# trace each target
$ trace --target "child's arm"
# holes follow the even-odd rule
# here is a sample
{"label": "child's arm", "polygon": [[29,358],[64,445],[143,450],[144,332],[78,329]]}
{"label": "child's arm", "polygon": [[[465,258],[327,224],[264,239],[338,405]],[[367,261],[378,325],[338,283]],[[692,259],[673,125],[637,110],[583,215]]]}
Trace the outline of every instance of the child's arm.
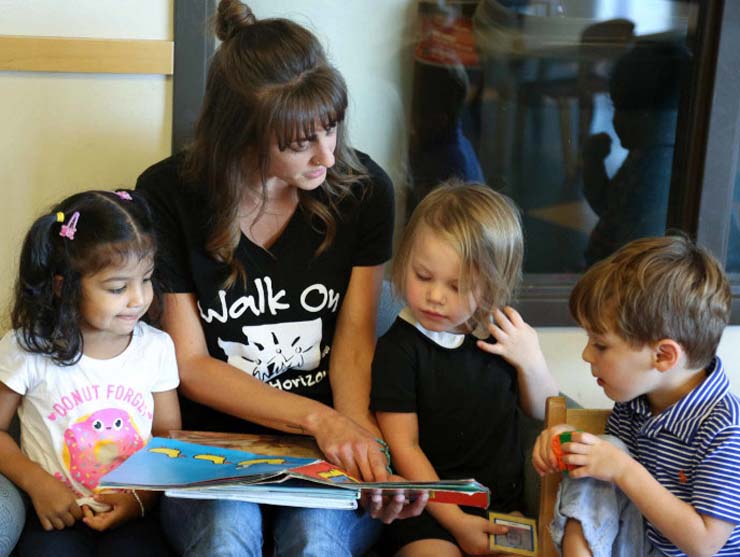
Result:
{"label": "child's arm", "polygon": [[7,433],[9,426],[21,401],[21,396],[0,382],[0,472],[30,496],[42,527],[48,531],[55,529],[60,530],[73,525],[82,515],[82,511],[77,503],[74,493],[66,486],[24,455],[13,438]]}
{"label": "child's arm", "polygon": [[[100,513],[94,513],[89,509],[85,509],[85,516],[83,520],[90,528],[100,531],[107,530],[127,521],[141,517],[155,504],[159,494],[153,491],[119,492],[107,492],[96,494],[94,499],[110,506],[111,510]],[[154,409],[152,427],[152,434],[158,436],[167,436],[171,430],[181,429],[181,419],[177,391],[173,389],[166,391],[153,393]]]}
{"label": "child's arm", "polygon": [[519,313],[511,307],[506,307],[502,310],[496,309],[493,314],[494,321],[488,325],[489,332],[498,341],[494,344],[478,341],[479,348],[492,354],[500,355],[517,369],[520,405],[527,415],[539,419],[544,419],[546,401],[547,397],[558,395],[558,387],[548,368],[538,340],[536,331],[524,321]]}
{"label": "child's arm", "polygon": [[563,458],[566,463],[579,466],[570,472],[570,477],[575,478],[591,477],[615,483],[657,529],[683,552],[692,556],[712,556],[724,546],[736,525],[729,522],[698,513],[694,507],[678,498],[662,485],[637,461],[629,454],[597,436],[583,432],[574,432],[572,436],[573,441],[562,446],[566,453]]}
{"label": "child's arm", "polygon": [[154,412],[152,426],[152,434],[155,436],[160,436],[164,437],[169,436],[169,432],[173,430],[179,430],[181,427],[181,417],[179,403],[176,389],[166,391],[153,393],[154,405]]}
{"label": "child's arm", "polygon": [[[378,423],[390,448],[394,467],[405,478],[416,481],[436,481],[440,478],[418,443],[418,421],[416,413],[376,412]],[[506,534],[506,527],[491,524],[484,518],[466,513],[455,504],[429,503],[426,508],[442,526],[452,533],[462,549],[469,554],[481,554],[488,553],[489,534]]]}

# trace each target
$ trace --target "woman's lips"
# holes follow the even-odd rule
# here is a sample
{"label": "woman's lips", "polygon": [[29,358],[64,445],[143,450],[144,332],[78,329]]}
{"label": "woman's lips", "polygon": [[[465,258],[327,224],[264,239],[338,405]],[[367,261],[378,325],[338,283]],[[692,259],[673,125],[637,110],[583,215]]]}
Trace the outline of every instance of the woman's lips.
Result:
{"label": "woman's lips", "polygon": [[310,179],[315,179],[321,177],[326,173],[326,169],[322,167],[322,168],[316,170],[305,174],[303,175]]}

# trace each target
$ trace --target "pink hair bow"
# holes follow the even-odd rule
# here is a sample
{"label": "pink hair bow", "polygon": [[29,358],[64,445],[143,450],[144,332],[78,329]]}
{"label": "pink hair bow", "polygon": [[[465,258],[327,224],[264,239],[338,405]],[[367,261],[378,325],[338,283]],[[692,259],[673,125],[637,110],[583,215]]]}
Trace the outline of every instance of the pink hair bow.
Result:
{"label": "pink hair bow", "polygon": [[119,190],[114,192],[120,199],[131,201],[132,199],[131,195],[128,192]]}
{"label": "pink hair bow", "polygon": [[79,217],[79,212],[75,211],[70,218],[67,224],[62,224],[61,229],[59,235],[70,240],[74,240],[75,235],[77,230],[77,225]]}

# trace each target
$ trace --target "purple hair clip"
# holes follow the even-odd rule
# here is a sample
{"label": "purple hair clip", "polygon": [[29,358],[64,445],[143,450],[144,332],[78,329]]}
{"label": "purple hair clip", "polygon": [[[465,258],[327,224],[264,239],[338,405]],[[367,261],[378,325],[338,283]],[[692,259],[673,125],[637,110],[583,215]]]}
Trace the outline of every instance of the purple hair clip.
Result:
{"label": "purple hair clip", "polygon": [[77,230],[77,225],[79,217],[79,212],[75,211],[70,218],[67,224],[62,224],[59,234],[61,237],[66,238],[73,241]]}
{"label": "purple hair clip", "polygon": [[128,192],[119,190],[114,192],[120,199],[131,201],[132,197]]}

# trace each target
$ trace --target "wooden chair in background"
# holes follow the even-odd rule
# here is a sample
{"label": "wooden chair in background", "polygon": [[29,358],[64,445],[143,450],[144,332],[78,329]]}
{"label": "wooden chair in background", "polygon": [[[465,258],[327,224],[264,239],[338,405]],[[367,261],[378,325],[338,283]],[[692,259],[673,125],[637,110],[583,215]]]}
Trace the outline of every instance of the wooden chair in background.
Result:
{"label": "wooden chair in background", "polygon": [[[567,408],[565,397],[549,397],[547,401],[545,423],[545,429],[560,424],[567,423],[579,430],[597,434],[604,433],[606,422],[611,410],[599,409],[585,409]],[[549,525],[552,519],[558,488],[561,478],[561,474],[551,474],[542,478],[540,492],[540,507],[538,521],[538,533],[540,553],[540,557],[557,557],[558,554],[552,542],[549,531]]]}

